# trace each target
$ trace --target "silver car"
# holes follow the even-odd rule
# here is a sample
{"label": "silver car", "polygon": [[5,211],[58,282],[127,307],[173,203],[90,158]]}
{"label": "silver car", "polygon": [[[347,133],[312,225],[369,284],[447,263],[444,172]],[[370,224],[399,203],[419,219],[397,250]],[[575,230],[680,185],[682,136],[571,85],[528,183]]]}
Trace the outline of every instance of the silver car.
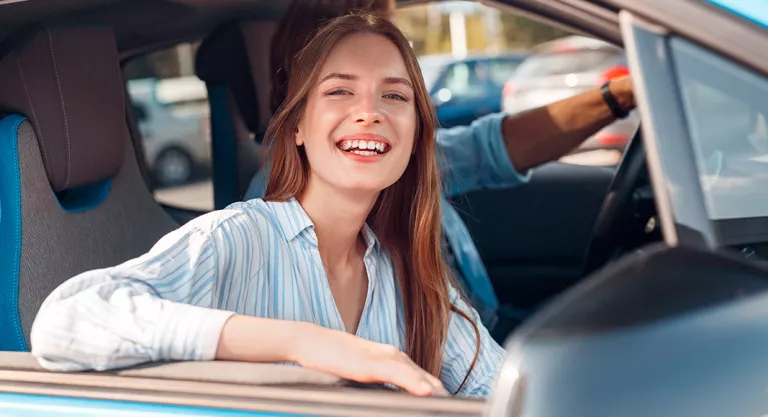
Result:
{"label": "silver car", "polygon": [[[617,76],[627,74],[626,62],[623,50],[607,42],[582,36],[570,36],[541,44],[532,49],[531,53],[506,84],[502,94],[502,110],[508,113],[516,113],[564,99],[600,86],[606,81]],[[587,140],[578,150],[611,149],[623,150],[639,122],[637,115],[633,111],[628,118],[614,122]]]}
{"label": "silver car", "polygon": [[172,79],[137,79],[128,81],[128,90],[133,106],[133,110],[141,132],[147,162],[158,185],[165,186],[181,185],[190,182],[198,174],[204,173],[210,166],[210,132],[209,111],[205,86],[197,77],[180,77]]}

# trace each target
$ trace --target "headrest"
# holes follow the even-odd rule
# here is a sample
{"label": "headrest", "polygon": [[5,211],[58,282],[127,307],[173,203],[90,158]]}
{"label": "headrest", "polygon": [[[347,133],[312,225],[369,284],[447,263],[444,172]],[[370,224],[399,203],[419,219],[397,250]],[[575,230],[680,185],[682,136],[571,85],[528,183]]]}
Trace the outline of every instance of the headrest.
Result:
{"label": "headrest", "polygon": [[48,178],[54,191],[62,191],[96,183],[117,174],[123,161],[126,129],[122,80],[114,37],[110,29],[98,27],[52,27],[36,25],[14,35],[0,46],[0,111],[23,114],[31,121],[39,142]]}
{"label": "headrest", "polygon": [[253,64],[249,56],[246,39],[248,31],[248,22],[233,22],[222,25],[215,30],[201,43],[196,56],[196,72],[199,78],[209,84],[222,84],[227,85],[234,97],[242,117],[251,132],[257,132],[261,128],[259,118],[259,110],[253,73]]}

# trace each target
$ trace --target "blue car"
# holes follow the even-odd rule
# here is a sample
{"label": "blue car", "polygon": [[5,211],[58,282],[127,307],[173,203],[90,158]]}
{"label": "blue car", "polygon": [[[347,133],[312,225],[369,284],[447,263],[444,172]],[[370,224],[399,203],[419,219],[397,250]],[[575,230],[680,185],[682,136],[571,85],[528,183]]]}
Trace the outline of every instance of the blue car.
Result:
{"label": "blue car", "polygon": [[[494,336],[505,341],[506,358],[488,401],[448,397],[418,398],[383,386],[351,383],[321,372],[292,366],[218,361],[157,363],[108,371],[56,372],[43,369],[29,353],[30,327],[44,298],[65,280],[84,271],[117,264],[146,252],[160,237],[207,210],[185,209],[155,200],[142,149],[141,132],[126,93],[126,63],[179,42],[203,41],[183,54],[197,54],[195,74],[205,82],[211,117],[214,209],[239,200],[259,162],[245,153],[268,118],[262,113],[269,86],[255,78],[250,66],[268,55],[269,31],[287,3],[270,0],[143,0],[0,0],[0,415],[14,417],[65,416],[192,416],[533,417],[762,416],[768,408],[768,185],[768,0],[551,0],[547,1],[487,0],[483,4],[518,9],[624,47],[636,91],[639,123],[617,168],[552,163],[535,169],[528,184],[512,189],[484,190],[461,196],[455,202],[476,243],[502,306],[498,314],[523,321],[513,333]],[[120,322],[102,323],[120,329]]]}
{"label": "blue car", "polygon": [[442,127],[450,127],[470,124],[475,119],[488,114],[500,112],[502,105],[502,92],[505,84],[527,55],[521,54],[505,54],[490,56],[471,56],[461,59],[455,59],[450,55],[436,55],[422,56],[419,60],[427,87],[437,111],[439,122]]}

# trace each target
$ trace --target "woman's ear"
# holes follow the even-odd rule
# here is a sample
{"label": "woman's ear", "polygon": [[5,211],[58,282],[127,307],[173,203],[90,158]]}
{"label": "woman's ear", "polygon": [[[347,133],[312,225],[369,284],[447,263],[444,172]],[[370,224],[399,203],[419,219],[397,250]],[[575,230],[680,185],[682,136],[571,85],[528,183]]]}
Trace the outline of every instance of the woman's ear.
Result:
{"label": "woman's ear", "polygon": [[295,131],[295,142],[297,147],[300,146],[302,146],[304,143],[304,138],[301,130],[298,126]]}

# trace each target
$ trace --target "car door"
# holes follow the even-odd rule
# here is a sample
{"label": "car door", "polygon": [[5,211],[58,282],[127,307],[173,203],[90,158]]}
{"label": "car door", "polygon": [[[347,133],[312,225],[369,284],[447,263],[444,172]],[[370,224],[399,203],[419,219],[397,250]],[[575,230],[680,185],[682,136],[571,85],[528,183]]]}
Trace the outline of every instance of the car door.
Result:
{"label": "car door", "polygon": [[502,307],[501,314],[509,326],[513,326],[526,317],[544,302],[581,279],[584,256],[591,238],[595,220],[615,171],[613,167],[587,166],[555,162],[533,169],[529,183],[511,188],[470,192],[452,199],[475,241]]}

